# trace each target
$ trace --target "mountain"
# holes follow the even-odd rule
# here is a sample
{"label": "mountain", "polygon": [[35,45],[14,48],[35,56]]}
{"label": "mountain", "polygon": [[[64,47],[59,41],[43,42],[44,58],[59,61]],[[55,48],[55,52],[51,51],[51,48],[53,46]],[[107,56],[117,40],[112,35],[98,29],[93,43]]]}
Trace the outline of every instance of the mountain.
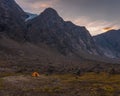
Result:
{"label": "mountain", "polygon": [[[114,65],[110,63],[119,63],[115,61],[117,60],[109,59],[104,57],[103,54],[96,45],[92,37],[86,28],[82,26],[77,26],[71,22],[69,21],[64,21],[53,8],[48,8],[39,15],[34,18],[30,19],[26,21],[27,18],[29,18],[28,14],[21,9],[15,2],[14,0],[0,0],[0,72],[4,72],[9,73],[9,72],[16,73],[26,72],[29,73],[37,70],[42,73],[47,72],[52,69],[54,72],[62,73],[66,73],[70,72],[73,73],[80,69],[83,71],[93,71],[97,70],[104,71],[109,69]],[[113,66],[119,70],[120,67]]]}
{"label": "mountain", "polygon": [[99,46],[106,56],[113,58],[120,58],[120,36],[119,38],[120,34],[120,30],[111,30],[105,33],[99,34],[101,35],[94,36],[94,39],[98,46]]}
{"label": "mountain", "polygon": [[[25,12],[18,6],[14,0],[1,0],[0,3],[0,37],[4,37],[12,39],[19,41],[29,42],[37,45],[44,44],[57,51],[65,55],[70,55],[75,54],[84,57],[88,57],[85,55],[88,55],[89,57],[90,54],[95,55],[101,55],[102,53],[97,47],[94,42],[91,36],[86,28],[74,25],[72,22],[68,21],[64,21],[53,8],[48,8],[38,16],[34,14],[29,14]],[[32,19],[30,19],[31,17],[32,15]],[[34,19],[33,17],[34,15]]]}
{"label": "mountain", "polygon": [[64,21],[58,14],[55,10],[51,8],[46,8],[41,14],[35,18],[32,18],[34,19],[28,21],[27,24],[28,29],[29,33],[28,32],[29,41],[35,44],[38,44],[38,46],[41,42],[46,44],[53,48],[57,48],[58,51],[64,54],[69,54],[74,53],[79,55],[85,53],[89,54],[100,55],[101,53],[95,44],[93,40],[93,39],[88,31],[85,27],[81,27],[76,25],[69,21]]}
{"label": "mountain", "polygon": [[25,38],[26,32],[27,30],[25,26],[26,26],[24,22],[24,21],[28,16],[16,3],[14,0],[0,0],[0,35],[1,37],[4,36],[17,40],[22,40],[22,42]]}

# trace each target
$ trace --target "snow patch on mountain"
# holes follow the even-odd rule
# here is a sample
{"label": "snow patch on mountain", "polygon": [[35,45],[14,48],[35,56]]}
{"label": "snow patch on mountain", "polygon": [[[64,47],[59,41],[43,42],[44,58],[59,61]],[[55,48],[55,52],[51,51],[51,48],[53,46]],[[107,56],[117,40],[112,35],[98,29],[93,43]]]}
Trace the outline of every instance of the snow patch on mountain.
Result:
{"label": "snow patch on mountain", "polygon": [[26,23],[27,21],[32,19],[38,16],[37,14],[28,13],[27,11],[27,14],[28,16],[25,20]]}

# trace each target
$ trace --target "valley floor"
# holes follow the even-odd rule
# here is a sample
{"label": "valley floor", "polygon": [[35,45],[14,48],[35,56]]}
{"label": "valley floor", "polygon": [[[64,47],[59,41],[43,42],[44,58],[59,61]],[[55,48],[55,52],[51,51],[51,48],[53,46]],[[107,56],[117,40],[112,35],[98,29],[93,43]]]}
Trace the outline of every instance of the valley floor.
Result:
{"label": "valley floor", "polygon": [[42,74],[41,73],[39,77],[32,77],[31,74],[17,74],[1,73],[0,76],[0,96],[120,96],[120,74],[112,75],[103,72],[99,73],[95,73],[91,72],[92,73],[85,73],[78,76],[71,74],[53,74],[55,75]]}

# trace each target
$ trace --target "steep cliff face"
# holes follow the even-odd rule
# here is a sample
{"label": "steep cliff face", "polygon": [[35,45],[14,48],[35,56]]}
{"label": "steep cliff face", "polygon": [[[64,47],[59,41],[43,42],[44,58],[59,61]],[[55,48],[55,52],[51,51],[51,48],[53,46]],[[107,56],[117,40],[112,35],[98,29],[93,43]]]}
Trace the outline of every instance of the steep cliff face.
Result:
{"label": "steep cliff face", "polygon": [[77,26],[75,25],[71,22],[67,21],[67,22],[62,19],[55,10],[51,8],[48,8],[37,17],[29,21],[27,24],[29,31],[28,35],[29,39],[29,41],[35,43],[35,44],[39,44],[41,42],[45,42],[43,43],[47,44],[52,47],[56,48],[61,52],[65,54],[70,53],[75,53],[73,52],[80,54],[81,52],[85,52],[91,54],[96,54],[94,55],[102,54],[96,46],[91,36],[86,28],[84,27]]}
{"label": "steep cliff face", "polygon": [[95,41],[98,46],[99,46],[106,56],[113,58],[120,58],[120,36],[119,38],[120,34],[120,30],[111,30],[107,32],[96,36],[94,36]]}
{"label": "steep cliff face", "polygon": [[27,16],[25,12],[16,4],[14,0],[0,0],[0,36],[6,36],[16,40],[24,40],[24,39],[26,32],[27,29],[26,29],[24,21]]}

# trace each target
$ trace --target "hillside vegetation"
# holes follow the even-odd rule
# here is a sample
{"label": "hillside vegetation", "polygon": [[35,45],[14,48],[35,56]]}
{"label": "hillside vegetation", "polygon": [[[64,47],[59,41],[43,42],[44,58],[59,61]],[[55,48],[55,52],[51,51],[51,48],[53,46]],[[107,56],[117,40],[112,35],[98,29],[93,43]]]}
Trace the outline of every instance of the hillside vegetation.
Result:
{"label": "hillside vegetation", "polygon": [[31,74],[14,74],[16,73],[11,74],[5,73],[7,74],[0,74],[0,96],[120,96],[120,74],[112,74],[104,72],[98,73],[91,72],[87,73],[83,73],[79,75],[69,74],[54,74],[50,75],[46,74],[40,74],[40,76],[38,77],[32,77]]}

